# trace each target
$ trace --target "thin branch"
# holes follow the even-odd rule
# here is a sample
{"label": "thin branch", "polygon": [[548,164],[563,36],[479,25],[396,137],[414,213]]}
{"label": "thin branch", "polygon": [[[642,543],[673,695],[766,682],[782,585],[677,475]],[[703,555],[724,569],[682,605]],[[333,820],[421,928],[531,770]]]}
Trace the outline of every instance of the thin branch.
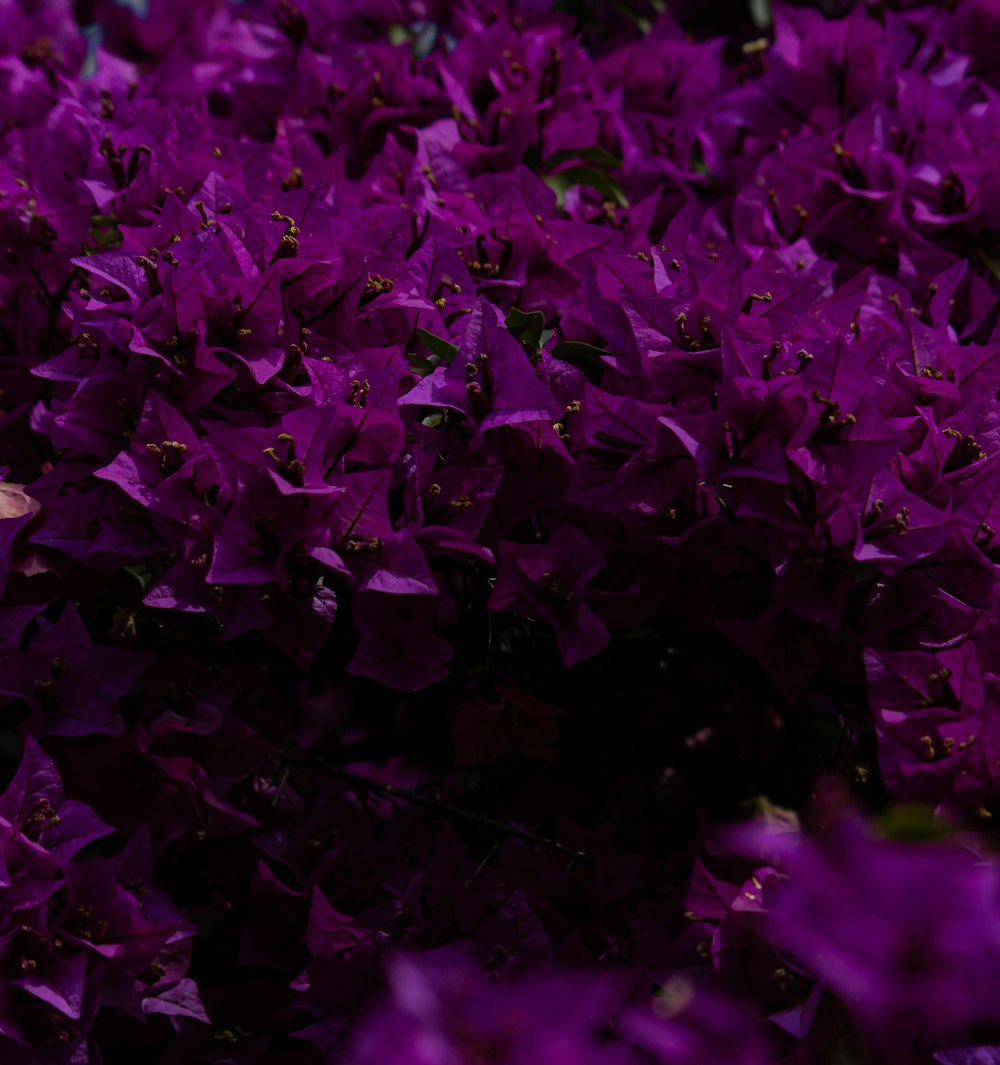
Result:
{"label": "thin branch", "polygon": [[487,829],[536,845],[552,849],[583,863],[591,864],[593,860],[590,855],[567,846],[556,841],[472,810],[456,806],[446,801],[422,794],[418,791],[381,783],[345,770],[311,759],[288,757],[288,763],[296,767],[316,771],[350,785],[358,791],[391,800],[401,801],[475,824]]}
{"label": "thin branch", "polygon": [[490,849],[480,862],[476,869],[465,883],[464,886],[467,890],[476,878],[482,871],[488,862],[496,853],[499,848],[500,844],[498,840],[495,839]]}

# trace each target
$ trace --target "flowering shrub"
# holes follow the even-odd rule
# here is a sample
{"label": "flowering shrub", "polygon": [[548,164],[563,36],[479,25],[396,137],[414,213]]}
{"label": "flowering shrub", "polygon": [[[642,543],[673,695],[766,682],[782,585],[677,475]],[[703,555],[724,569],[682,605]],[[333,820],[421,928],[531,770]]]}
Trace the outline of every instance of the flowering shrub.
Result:
{"label": "flowering shrub", "polygon": [[1000,808],[1000,617],[1000,86],[994,61],[1000,14],[989,0],[734,5],[590,0],[147,0],[0,0],[0,682],[0,1061],[86,1065],[334,1065],[912,1063],[963,1065],[1000,1060],[1000,897],[994,835]]}

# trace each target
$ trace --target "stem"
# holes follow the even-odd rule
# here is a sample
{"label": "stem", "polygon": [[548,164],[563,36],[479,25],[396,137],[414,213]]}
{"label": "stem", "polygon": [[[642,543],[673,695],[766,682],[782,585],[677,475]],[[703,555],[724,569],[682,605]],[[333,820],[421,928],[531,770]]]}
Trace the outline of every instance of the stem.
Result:
{"label": "stem", "polygon": [[529,843],[555,850],[583,863],[591,864],[593,860],[590,855],[566,846],[556,841],[472,810],[456,806],[446,801],[422,794],[418,791],[381,783],[345,770],[315,760],[291,757],[286,760],[290,765],[319,772],[328,777],[339,780],[366,794],[376,795],[389,800],[397,800],[463,820]]}

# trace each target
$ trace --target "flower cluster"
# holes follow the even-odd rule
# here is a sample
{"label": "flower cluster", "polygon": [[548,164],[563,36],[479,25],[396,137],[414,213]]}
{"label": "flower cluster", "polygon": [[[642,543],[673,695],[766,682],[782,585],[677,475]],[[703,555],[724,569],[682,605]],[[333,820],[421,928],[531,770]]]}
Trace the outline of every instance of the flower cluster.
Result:
{"label": "flower cluster", "polygon": [[[989,41],[1000,25],[990,0],[802,5],[583,0],[147,0],[0,0],[0,612],[0,933],[0,1057],[17,1062],[220,1064],[567,1062],[977,1061],[999,1053],[1000,903],[990,850],[1000,805],[1000,615],[1000,89]],[[716,829],[750,813],[814,835],[763,838],[768,866]],[[828,773],[853,790],[832,813]]]}
{"label": "flower cluster", "polygon": [[30,1065],[42,1061],[81,1063],[90,1061],[86,1037],[100,1007],[111,1007],[141,1017],[148,1014],[207,1021],[193,981],[185,977],[194,930],[164,893],[149,883],[153,861],[148,836],[139,833],[112,857],[83,856],[89,845],[112,832],[86,804],[65,797],[59,776],[52,762],[32,739],[27,739],[23,763],[0,799],[0,964],[3,974],[0,995],[0,1043],[5,1061]]}

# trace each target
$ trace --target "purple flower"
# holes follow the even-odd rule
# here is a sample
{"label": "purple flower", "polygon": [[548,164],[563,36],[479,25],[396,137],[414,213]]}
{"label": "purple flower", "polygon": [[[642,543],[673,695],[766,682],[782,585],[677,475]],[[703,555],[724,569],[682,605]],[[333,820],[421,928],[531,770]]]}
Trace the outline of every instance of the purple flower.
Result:
{"label": "purple flower", "polygon": [[146,884],[151,868],[150,853],[138,836],[116,858],[82,858],[80,852],[90,843],[112,832],[84,803],[66,799],[55,766],[30,737],[18,772],[0,799],[0,1021],[0,1043],[6,1060],[87,1062],[87,1034],[102,1009],[141,1014],[161,1010],[162,997],[170,998],[183,983],[193,929],[159,890]]}
{"label": "purple flower", "polygon": [[363,1065],[378,1062],[390,1065],[467,1065],[472,1062],[526,1063],[532,1061],[595,1063],[623,1060],[620,1053],[601,1049],[595,1035],[612,1004],[605,986],[580,980],[549,981],[535,980],[519,986],[491,988],[477,972],[463,964],[451,965],[400,957],[390,972],[390,1003],[362,1029],[351,1054]]}
{"label": "purple flower", "polygon": [[501,542],[499,549],[499,574],[490,599],[490,609],[539,616],[553,626],[562,660],[568,666],[599,651],[607,643],[609,631],[585,601],[587,585],[604,567],[604,560],[594,549],[584,534],[575,529],[567,528],[556,531],[546,544],[520,544]]}
{"label": "purple flower", "polygon": [[43,622],[30,647],[0,669],[0,693],[25,699],[37,714],[41,729],[47,734],[77,736],[97,733],[114,734],[121,728],[111,715],[111,708],[133,685],[153,660],[148,653],[135,653],[92,642],[78,610],[68,603],[57,622]]}
{"label": "purple flower", "polygon": [[978,1022],[997,1019],[996,998],[1000,976],[1000,873],[996,864],[957,842],[917,843],[876,839],[855,820],[841,817],[823,837],[807,840],[757,833],[758,844],[781,857],[782,879],[771,881],[765,900],[771,934],[790,961],[826,984],[847,1005],[865,1034],[892,1060],[910,1060],[911,1049],[918,1040],[937,1041],[969,1031]]}

